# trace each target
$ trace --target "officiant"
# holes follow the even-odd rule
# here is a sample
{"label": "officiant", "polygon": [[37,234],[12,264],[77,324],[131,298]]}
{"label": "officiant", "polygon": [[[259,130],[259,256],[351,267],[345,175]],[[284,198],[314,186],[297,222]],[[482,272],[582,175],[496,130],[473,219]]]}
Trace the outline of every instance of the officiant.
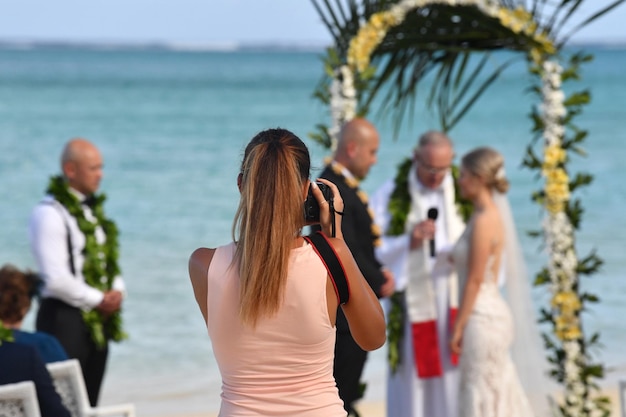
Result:
{"label": "officiant", "polygon": [[456,367],[457,359],[450,351],[447,343],[458,305],[458,284],[456,275],[447,259],[448,252],[462,233],[465,227],[455,205],[455,188],[451,167],[454,156],[453,143],[446,134],[429,130],[421,136],[412,157],[400,165],[395,177],[382,185],[372,196],[370,203],[375,213],[376,222],[382,231],[382,244],[376,248],[377,258],[393,272],[396,286],[388,316],[388,337],[390,365],[387,387],[387,416],[451,417],[457,414],[458,371]]}

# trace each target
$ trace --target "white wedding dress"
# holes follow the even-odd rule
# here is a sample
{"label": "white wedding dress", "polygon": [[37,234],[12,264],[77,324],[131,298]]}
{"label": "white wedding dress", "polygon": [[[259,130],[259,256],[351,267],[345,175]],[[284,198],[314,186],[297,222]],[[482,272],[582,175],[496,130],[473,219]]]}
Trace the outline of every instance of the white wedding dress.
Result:
{"label": "white wedding dress", "polygon": [[[459,417],[531,417],[535,415],[521,385],[515,366],[511,357],[510,350],[515,334],[511,311],[500,292],[498,284],[497,257],[493,255],[489,258],[483,283],[480,288],[470,317],[464,330],[462,341],[462,351],[459,364],[460,372]],[[455,246],[453,253],[454,263],[457,269],[461,288],[465,287],[468,270],[469,245],[473,227],[471,220],[464,233]]]}

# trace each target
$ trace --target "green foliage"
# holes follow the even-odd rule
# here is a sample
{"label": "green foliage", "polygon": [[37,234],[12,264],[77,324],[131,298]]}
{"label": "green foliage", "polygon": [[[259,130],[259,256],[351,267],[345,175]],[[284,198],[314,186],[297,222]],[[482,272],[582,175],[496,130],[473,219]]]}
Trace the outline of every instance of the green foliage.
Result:
{"label": "green foliage", "polygon": [[[576,117],[582,113],[584,106],[590,103],[591,95],[588,90],[571,93],[563,102],[568,112],[562,121],[565,131],[560,147],[569,152],[560,166],[567,172],[571,154],[586,155],[582,146],[589,133],[575,125]],[[583,404],[591,400],[598,408],[602,415],[610,415],[610,403],[606,397],[599,396],[593,397],[591,391],[597,387],[595,380],[604,377],[604,368],[602,364],[592,362],[589,347],[599,345],[600,333],[595,333],[586,341],[583,336],[577,341],[583,354],[576,365],[580,367],[580,382],[584,387],[582,398]],[[584,212],[581,199],[572,196],[591,184],[594,178],[591,174],[583,172],[570,174],[569,188],[570,198],[565,205],[564,212],[574,230],[579,230]],[[544,334],[544,341],[548,354],[548,359],[553,367],[550,373],[557,382],[565,384],[565,364],[568,359],[560,341],[549,334]],[[580,80],[581,64],[591,61],[592,56],[582,53],[576,53],[569,58],[568,64],[562,73],[561,79],[562,83]],[[584,258],[577,260],[576,272],[578,276],[595,274],[603,266],[603,261],[594,250]],[[541,177],[544,162],[532,145],[528,145],[521,165],[537,173],[537,177]],[[577,292],[581,304],[580,312],[588,310],[587,305],[599,302],[599,297],[588,292],[579,292],[579,283],[577,282],[572,289]],[[552,324],[552,331],[556,330],[556,318],[560,310],[553,308],[542,308],[539,322]],[[532,131],[535,135],[541,135],[545,125],[537,108],[533,108],[529,115],[533,124]],[[534,285],[544,285],[552,283],[549,268],[544,266],[535,276]],[[532,198],[538,205],[544,205],[546,196],[543,188],[532,192]],[[570,417],[567,400],[560,408],[564,416]],[[528,90],[541,98],[541,88],[536,85]],[[534,237],[543,237],[543,232],[532,232]],[[588,417],[591,411],[583,407],[583,415]],[[531,71],[540,77],[541,71]],[[579,313],[576,318],[581,319]]]}
{"label": "green foliage", "polygon": [[3,341],[11,342],[14,340],[13,336],[13,332],[11,328],[6,328],[1,320],[0,321],[0,345],[1,345]]}
{"label": "green foliage", "polygon": [[395,186],[389,200],[388,207],[391,219],[388,230],[383,232],[388,235],[395,236],[402,235],[405,231],[407,217],[410,210],[411,200],[408,181],[410,169],[412,165],[412,160],[407,158],[400,163],[394,180]]}
{"label": "green foliage", "polygon": [[405,318],[402,305],[403,305],[402,301],[404,297],[404,292],[395,292],[390,298],[390,308],[388,316],[387,334],[388,340],[388,362],[392,373],[395,373],[401,362],[401,357],[400,348],[402,344],[404,330],[403,327]]}
{"label": "green foliage", "polygon": [[590,254],[583,258],[578,260],[577,273],[580,275],[592,275],[598,272],[604,263],[603,259],[598,256],[594,249]]}
{"label": "green foliage", "polygon": [[536,286],[545,284],[550,283],[550,276],[549,271],[547,267],[545,267],[541,269],[541,270],[535,277],[534,285],[536,285]]}

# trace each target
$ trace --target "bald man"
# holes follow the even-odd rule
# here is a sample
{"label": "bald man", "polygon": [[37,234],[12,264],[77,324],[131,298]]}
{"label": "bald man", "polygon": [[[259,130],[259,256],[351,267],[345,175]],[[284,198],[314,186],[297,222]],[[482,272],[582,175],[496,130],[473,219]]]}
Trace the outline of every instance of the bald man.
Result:
{"label": "bald man", "polygon": [[[64,148],[61,157],[62,176],[52,177],[45,197],[33,210],[29,225],[29,237],[30,245],[44,283],[41,293],[42,297],[37,318],[37,330],[51,334],[58,338],[70,358],[75,358],[80,361],[91,405],[96,407],[105,370],[108,353],[108,334],[104,335],[104,343],[97,344],[83,317],[82,311],[97,311],[103,323],[121,309],[122,297],[125,288],[123,280],[118,275],[114,278],[110,287],[104,290],[88,284],[84,275],[85,245],[87,238],[94,238],[98,245],[91,245],[92,251],[98,251],[97,256],[104,260],[103,244],[107,239],[105,229],[112,226],[101,224],[89,205],[103,198],[94,198],[102,177],[102,157],[97,147],[86,139],[76,138],[69,141]],[[81,230],[79,220],[96,226],[86,233],[85,225]],[[94,277],[101,282],[105,277]]]}
{"label": "bald man", "polygon": [[[379,298],[391,295],[394,287],[392,275],[375,259],[374,248],[380,238],[380,234],[374,224],[372,215],[368,206],[367,196],[359,187],[359,182],[366,177],[371,167],[376,163],[379,144],[379,135],[375,127],[365,119],[357,118],[345,124],[341,130],[338,145],[332,162],[323,170],[320,177],[331,181],[337,185],[344,202],[344,215],[342,219],[342,230],[343,236],[365,278]],[[358,346],[352,337],[341,308],[337,315],[337,334],[335,350],[334,374],[340,396],[344,402],[344,407],[350,415],[358,415],[353,406],[355,401],[362,397],[360,382],[361,376],[368,354]]]}

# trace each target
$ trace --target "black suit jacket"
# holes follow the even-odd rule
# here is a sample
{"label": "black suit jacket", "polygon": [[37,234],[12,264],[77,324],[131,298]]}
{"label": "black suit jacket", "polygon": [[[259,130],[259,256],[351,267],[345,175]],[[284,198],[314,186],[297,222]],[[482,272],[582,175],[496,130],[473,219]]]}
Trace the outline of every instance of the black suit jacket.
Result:
{"label": "black suit jacket", "polygon": [[[319,176],[330,181],[338,187],[344,203],[344,215],[341,221],[341,225],[343,237],[353,256],[361,272],[375,293],[380,297],[380,291],[385,279],[381,271],[381,265],[377,260],[374,253],[374,237],[372,233],[372,220],[368,211],[368,206],[361,201],[356,190],[347,184],[344,177],[335,173],[328,165]],[[349,331],[348,324],[340,308],[337,320],[337,331]],[[312,229],[319,230],[319,225]]]}
{"label": "black suit jacket", "polygon": [[55,389],[51,378],[46,368],[46,366],[34,347],[27,345],[8,342],[3,342],[0,346],[0,384],[6,384],[27,381],[33,381],[36,388],[38,401],[42,417],[71,417],[70,413],[62,404],[61,399]]}

